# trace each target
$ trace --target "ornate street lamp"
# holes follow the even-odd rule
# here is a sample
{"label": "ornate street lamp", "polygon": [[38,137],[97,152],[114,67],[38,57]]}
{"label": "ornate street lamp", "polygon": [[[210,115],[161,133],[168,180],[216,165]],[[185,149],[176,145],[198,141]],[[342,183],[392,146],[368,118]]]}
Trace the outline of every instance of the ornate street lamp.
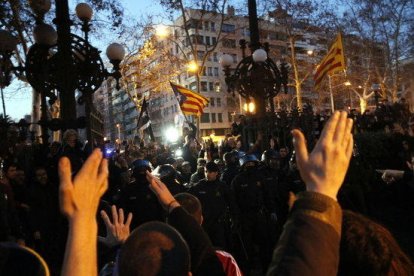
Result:
{"label": "ornate street lamp", "polygon": [[[255,103],[255,114],[256,122],[260,122],[260,118],[264,118],[266,114],[266,101],[269,101],[270,109],[273,116],[274,110],[273,98],[280,92],[282,87],[287,94],[288,69],[287,65],[284,61],[280,63],[279,67],[268,57],[269,47],[269,43],[260,43],[256,3],[256,0],[248,0],[249,22],[250,36],[251,40],[249,44],[243,39],[239,42],[242,53],[242,59],[233,71],[230,67],[233,61],[232,57],[225,53],[219,60],[225,74],[225,81],[227,85],[227,91],[233,94],[237,92],[246,100],[248,105],[250,104],[250,98],[253,98]],[[257,125],[256,131],[264,130],[265,125]],[[248,45],[252,54],[247,56],[245,51]],[[247,136],[255,136],[248,133]]]}
{"label": "ornate street lamp", "polygon": [[[94,142],[90,123],[93,108],[92,95],[105,79],[109,77],[115,78],[119,90],[119,80],[121,76],[119,69],[119,65],[126,53],[120,44],[114,43],[108,46],[106,53],[113,66],[113,72],[107,72],[100,56],[100,51],[89,43],[88,36],[90,29],[90,23],[93,13],[92,8],[87,4],[81,3],[76,6],[76,13],[82,24],[83,38],[71,33],[70,28],[74,23],[69,19],[68,0],[55,0],[56,17],[53,21],[57,28],[57,32],[51,25],[44,23],[44,15],[50,10],[51,4],[50,0],[31,0],[30,5],[35,14],[37,24],[33,31],[35,42],[28,52],[24,66],[13,66],[11,57],[17,46],[17,40],[5,31],[0,31],[0,86],[4,87],[10,84],[12,72],[19,76],[24,76],[33,88],[41,94],[41,111],[42,139],[45,144],[48,140],[47,125],[55,125],[51,129],[56,130],[56,125],[61,125],[63,129],[68,128],[77,128],[75,90],[81,91],[82,95],[77,102],[81,104],[85,103],[85,108],[87,132],[88,143]],[[55,121],[48,121],[46,97],[49,98],[49,104],[53,104],[58,96],[60,100],[61,123]]]}

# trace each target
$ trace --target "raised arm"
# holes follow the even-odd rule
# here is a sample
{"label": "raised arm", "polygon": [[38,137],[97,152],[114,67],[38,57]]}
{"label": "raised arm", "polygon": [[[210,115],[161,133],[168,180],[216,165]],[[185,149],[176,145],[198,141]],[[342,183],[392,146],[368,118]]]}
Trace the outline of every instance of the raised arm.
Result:
{"label": "raised arm", "polygon": [[107,189],[108,167],[107,160],[103,158],[100,150],[96,149],[89,157],[74,178],[72,180],[70,162],[68,158],[62,157],[59,162],[59,175],[60,179],[59,196],[61,212],[66,216],[69,222],[69,229],[62,272],[62,276],[86,276],[97,275],[97,228],[96,215],[100,198]]}
{"label": "raised arm", "polygon": [[345,177],[352,153],[353,145],[353,138],[351,132],[353,121],[347,118],[347,112],[335,112],[326,125],[317,144],[310,154],[307,149],[304,135],[298,130],[293,130],[294,143],[297,163],[302,179],[306,183],[307,191],[299,195],[292,208],[290,216],[284,227],[284,231],[275,249],[272,262],[267,274],[272,275],[336,275],[339,262],[339,250],[342,216],[342,211],[336,200],[337,193]]}

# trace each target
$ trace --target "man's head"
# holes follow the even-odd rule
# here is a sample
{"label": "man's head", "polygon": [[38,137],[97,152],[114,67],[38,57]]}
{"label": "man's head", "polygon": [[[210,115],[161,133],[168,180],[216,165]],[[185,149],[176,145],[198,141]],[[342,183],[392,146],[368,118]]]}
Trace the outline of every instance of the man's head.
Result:
{"label": "man's head", "polygon": [[280,157],[282,158],[286,158],[288,154],[288,150],[287,147],[281,147],[279,151]]}
{"label": "man's head", "polygon": [[181,235],[172,227],[164,223],[158,222],[148,222],[135,229],[128,238],[121,249],[119,259],[119,275],[128,276],[138,276],[143,275],[148,276],[175,275],[182,276],[189,275],[190,271],[190,255],[188,247]]}
{"label": "man's head", "polygon": [[35,169],[35,178],[36,182],[37,182],[43,186],[45,186],[48,182],[48,176],[46,171],[45,168],[41,167],[39,167]]}
{"label": "man's head", "polygon": [[5,162],[3,169],[4,174],[6,178],[10,180],[14,180],[16,178],[17,174],[17,164],[15,163],[9,162]]}
{"label": "man's head", "polygon": [[16,175],[14,181],[16,184],[22,186],[26,184],[26,176],[24,170],[20,168],[17,168],[16,171]]}
{"label": "man's head", "polygon": [[198,198],[188,193],[179,193],[174,196],[174,197],[181,206],[183,208],[192,216],[194,217],[197,222],[201,225],[203,221],[202,210],[202,206]]}
{"label": "man's head", "polygon": [[235,164],[237,160],[236,156],[234,152],[226,152],[223,156],[223,161],[224,159],[225,165],[227,165],[228,166],[232,164]]}
{"label": "man's head", "polygon": [[219,171],[219,166],[213,161],[211,161],[206,164],[206,168],[205,174],[208,181],[215,181],[217,178]]}
{"label": "man's head", "polygon": [[410,260],[403,252],[389,231],[380,225],[359,214],[354,213],[350,211],[343,211],[343,217],[342,232],[340,248],[340,259],[338,275],[414,275],[414,266]]}
{"label": "man's head", "polygon": [[191,173],[191,165],[188,161],[184,161],[181,166],[182,173],[189,174]]}
{"label": "man's head", "polygon": [[69,129],[65,131],[63,135],[63,139],[64,143],[68,145],[73,148],[77,145],[76,144],[78,138],[78,134],[76,130],[72,129]]}

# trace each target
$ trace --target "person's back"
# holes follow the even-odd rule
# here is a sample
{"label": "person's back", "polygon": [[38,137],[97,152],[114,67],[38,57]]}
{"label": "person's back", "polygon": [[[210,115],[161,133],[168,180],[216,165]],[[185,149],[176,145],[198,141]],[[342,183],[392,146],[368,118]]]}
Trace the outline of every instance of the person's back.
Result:
{"label": "person's back", "polygon": [[413,264],[410,260],[403,252],[389,231],[380,225],[361,215],[350,211],[343,211],[343,215],[342,234],[340,246],[340,258],[338,275],[343,276],[357,276],[362,275],[367,276],[406,275],[414,275],[414,268]]}
{"label": "person's back", "polygon": [[142,225],[132,232],[122,247],[119,256],[119,275],[124,276],[162,276],[173,275],[182,276],[189,275],[190,267],[190,255],[188,247],[186,243],[179,233],[173,228],[165,223],[157,222],[150,222]]}

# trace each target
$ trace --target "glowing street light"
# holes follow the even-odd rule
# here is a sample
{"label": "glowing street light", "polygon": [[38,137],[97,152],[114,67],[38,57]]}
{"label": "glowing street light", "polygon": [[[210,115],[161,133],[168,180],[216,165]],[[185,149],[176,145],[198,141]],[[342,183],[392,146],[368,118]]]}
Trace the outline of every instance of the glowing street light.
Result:
{"label": "glowing street light", "polygon": [[346,86],[351,86],[352,85],[350,81],[347,81],[343,84]]}
{"label": "glowing street light", "polygon": [[254,102],[248,102],[250,103],[245,103],[243,107],[244,111],[250,113],[254,113],[255,109],[255,105]]}
{"label": "glowing street light", "polygon": [[190,61],[187,65],[187,70],[191,72],[195,72],[197,71],[199,66],[198,65],[195,61]]}
{"label": "glowing street light", "polygon": [[168,37],[169,35],[169,30],[167,26],[165,25],[160,24],[155,27],[155,30],[156,36],[162,39]]}

